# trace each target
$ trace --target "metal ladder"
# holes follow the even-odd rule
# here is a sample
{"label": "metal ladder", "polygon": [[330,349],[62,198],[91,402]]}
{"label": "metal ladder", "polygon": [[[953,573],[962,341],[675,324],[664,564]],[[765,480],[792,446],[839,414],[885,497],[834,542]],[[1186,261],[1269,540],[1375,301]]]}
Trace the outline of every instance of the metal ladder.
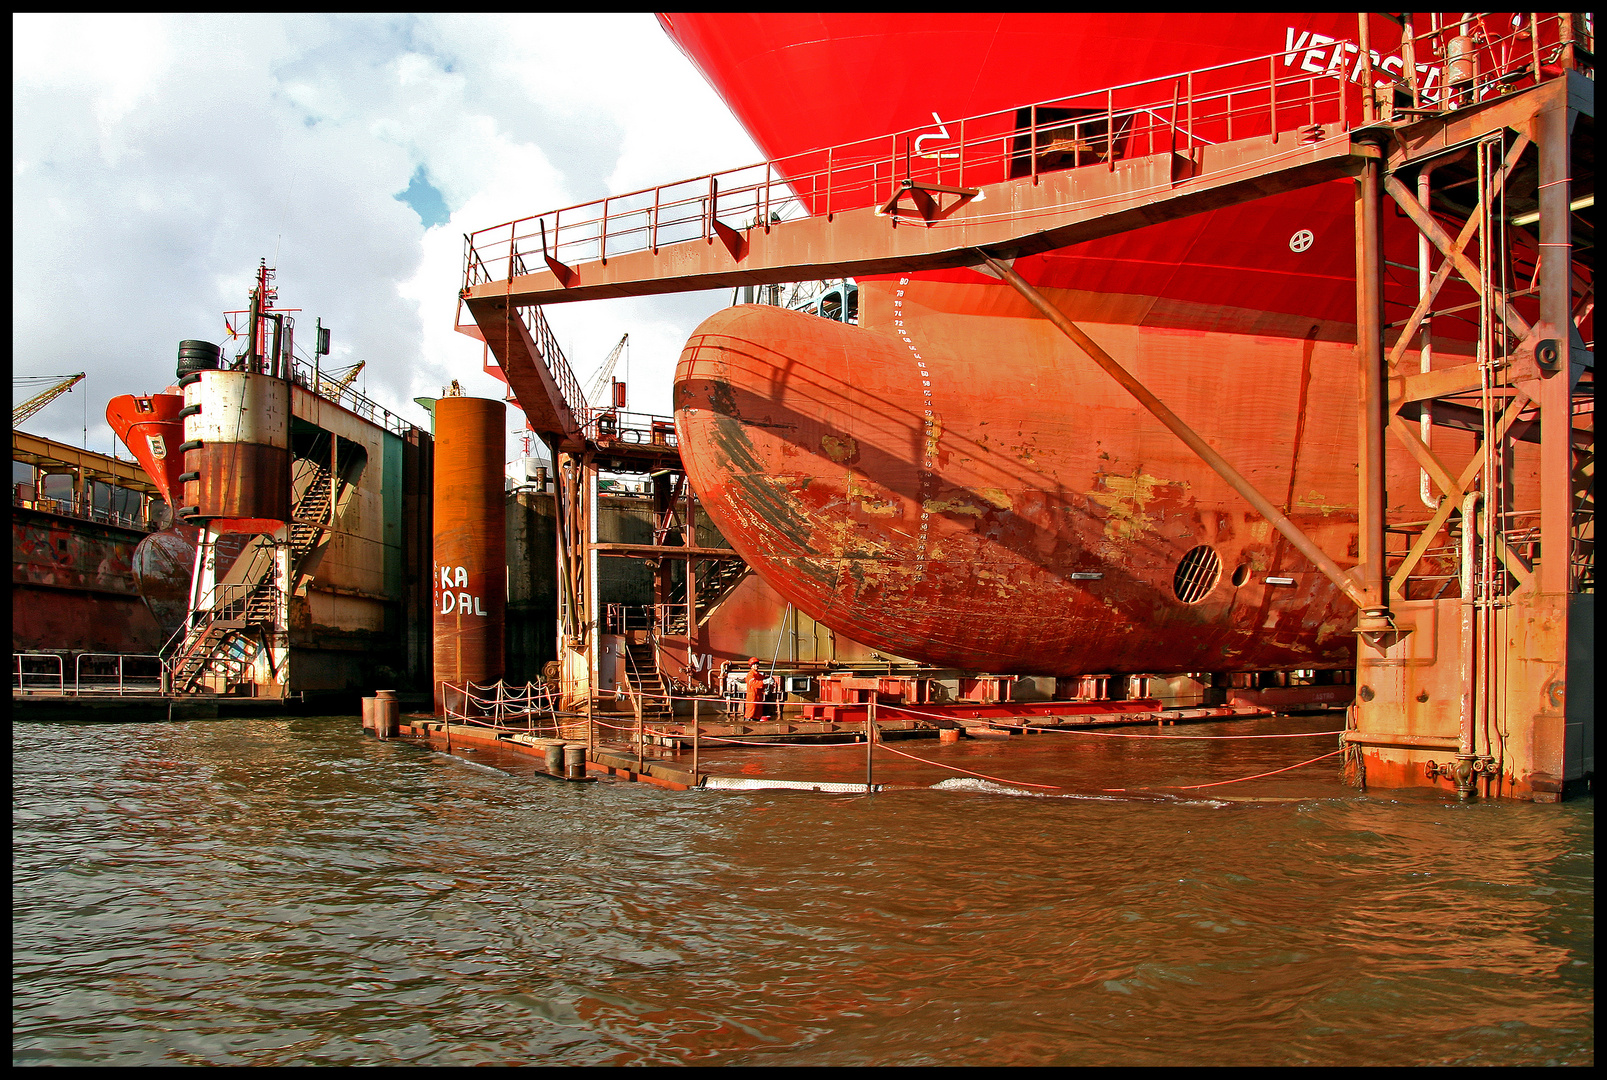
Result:
{"label": "metal ladder", "polygon": [[[203,679],[212,674],[222,675],[227,683],[241,680],[278,622],[279,591],[274,582],[275,564],[271,556],[260,570],[254,565],[263,562],[262,554],[273,549],[258,542],[253,547],[254,566],[246,573],[251,589],[241,598],[211,610],[186,627],[172,663],[171,691],[178,694],[195,692]],[[292,592],[299,581],[308,557],[319,548],[328,526],[308,524],[307,520],[329,521],[334,479],[327,467],[316,464],[293,512],[290,528]]]}
{"label": "metal ladder", "polygon": [[746,576],[750,569],[747,563],[735,560],[720,560],[707,576],[700,575],[698,581],[698,622],[700,626],[706,624],[718,606]]}
{"label": "metal ladder", "polygon": [[634,707],[644,724],[662,723],[672,718],[672,710],[666,699],[669,689],[657,665],[655,645],[651,637],[641,644],[630,640],[626,648],[628,690]]}

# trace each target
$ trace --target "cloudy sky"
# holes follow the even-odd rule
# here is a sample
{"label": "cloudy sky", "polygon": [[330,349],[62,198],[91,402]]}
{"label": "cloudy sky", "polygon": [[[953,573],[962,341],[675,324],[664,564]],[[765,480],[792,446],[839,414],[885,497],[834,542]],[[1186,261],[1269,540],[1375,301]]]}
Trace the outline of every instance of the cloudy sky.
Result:
{"label": "cloudy sky", "polygon": [[[27,430],[80,445],[106,453],[115,441],[104,420],[104,403],[115,394],[152,392],[170,384],[180,339],[224,340],[223,311],[244,308],[259,258],[277,268],[280,305],[298,309],[298,351],[306,354],[315,318],[332,328],[331,366],[367,361],[358,385],[379,403],[420,425],[426,416],[412,401],[458,378],[470,394],[502,397],[502,385],[481,372],[481,346],[452,330],[465,233],[572,203],[759,160],[760,155],[716,96],[649,15],[253,16],[13,15],[13,375],[88,373],[87,381],[30,420]],[[627,331],[632,408],[668,413],[674,361],[692,328],[730,298],[726,292],[549,307],[548,318],[583,385]]]}

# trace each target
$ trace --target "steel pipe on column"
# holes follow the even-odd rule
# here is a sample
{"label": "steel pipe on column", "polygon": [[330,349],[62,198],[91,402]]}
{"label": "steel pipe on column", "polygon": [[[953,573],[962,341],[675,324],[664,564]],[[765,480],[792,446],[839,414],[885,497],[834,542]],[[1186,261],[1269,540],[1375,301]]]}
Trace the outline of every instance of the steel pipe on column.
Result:
{"label": "steel pipe on column", "polygon": [[1357,305],[1357,353],[1360,388],[1360,464],[1358,541],[1360,558],[1357,569],[1363,576],[1362,587],[1369,600],[1363,611],[1364,629],[1369,620],[1389,621],[1385,548],[1385,522],[1384,439],[1387,403],[1383,339],[1383,274],[1381,200],[1382,171],[1378,161],[1369,159],[1356,179],[1355,222]]}
{"label": "steel pipe on column", "polygon": [[442,683],[483,685],[500,679],[504,672],[504,626],[507,590],[504,463],[505,403],[470,397],[446,397],[435,402],[434,533],[434,693],[436,714],[443,713]]}

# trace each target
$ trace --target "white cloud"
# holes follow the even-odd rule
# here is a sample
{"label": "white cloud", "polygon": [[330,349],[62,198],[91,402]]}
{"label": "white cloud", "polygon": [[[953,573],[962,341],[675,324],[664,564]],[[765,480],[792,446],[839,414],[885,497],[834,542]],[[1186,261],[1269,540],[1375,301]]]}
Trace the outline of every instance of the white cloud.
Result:
{"label": "white cloud", "polygon": [[[752,161],[758,154],[724,107],[649,15],[481,16],[20,16],[13,16],[13,354],[17,375],[88,370],[89,445],[105,452],[112,444],[101,411],[111,395],[156,390],[170,382],[178,340],[221,337],[223,311],[243,307],[259,257],[277,266],[281,304],[299,309],[304,352],[314,318],[333,328],[335,364],[364,360],[369,396],[411,420],[424,420],[412,401],[457,377],[471,393],[501,396],[502,385],[481,372],[481,346],[452,330],[465,232],[611,193]],[[584,382],[623,332],[631,332],[632,406],[666,412],[675,357],[696,322],[729,299],[728,294],[565,305],[548,313]],[[429,230],[397,196],[421,165],[445,199],[451,221]],[[38,415],[29,429],[77,444],[85,422],[76,393]]]}

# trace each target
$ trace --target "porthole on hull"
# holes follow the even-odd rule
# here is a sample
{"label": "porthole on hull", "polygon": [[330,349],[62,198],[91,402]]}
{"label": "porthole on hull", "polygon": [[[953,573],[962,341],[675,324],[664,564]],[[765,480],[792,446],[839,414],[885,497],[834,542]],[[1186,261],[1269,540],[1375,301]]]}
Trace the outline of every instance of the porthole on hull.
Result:
{"label": "porthole on hull", "polygon": [[1174,593],[1181,602],[1193,605],[1203,600],[1217,584],[1221,573],[1221,560],[1209,545],[1199,545],[1187,552],[1180,561],[1174,574]]}
{"label": "porthole on hull", "polygon": [[1249,564],[1242,564],[1235,569],[1231,577],[1231,584],[1235,587],[1242,587],[1249,579],[1251,571]]}

